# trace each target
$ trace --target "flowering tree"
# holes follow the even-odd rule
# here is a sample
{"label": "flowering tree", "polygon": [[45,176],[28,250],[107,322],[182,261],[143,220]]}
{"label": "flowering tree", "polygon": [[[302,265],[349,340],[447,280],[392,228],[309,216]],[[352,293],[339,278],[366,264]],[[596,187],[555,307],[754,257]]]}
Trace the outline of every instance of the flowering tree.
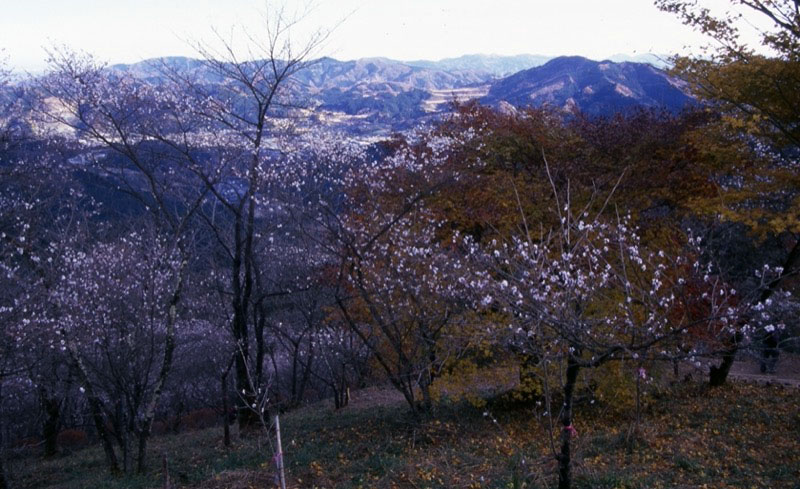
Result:
{"label": "flowering tree", "polygon": [[[105,184],[119,198],[106,204],[106,212],[126,214],[126,219],[136,221],[147,215],[147,226],[157,237],[158,247],[152,248],[163,253],[160,258],[148,255],[154,261],[179,259],[176,278],[170,282],[171,291],[164,307],[152,309],[164,315],[164,335],[156,335],[163,348],[154,349],[161,356],[153,387],[139,392],[147,399],[138,399],[130,405],[142,411],[128,414],[128,418],[141,417],[135,428],[139,441],[137,471],[144,471],[147,440],[157,405],[172,364],[177,332],[178,311],[193,250],[191,224],[207,193],[193,166],[195,162],[161,144],[161,137],[165,132],[186,134],[190,130],[177,115],[183,112],[185,100],[163,87],[156,87],[126,75],[114,76],[90,57],[63,51],[53,51],[50,61],[53,70],[39,81],[40,109],[44,122],[75,139],[82,145],[81,160],[90,174]],[[87,364],[81,344],[82,338],[72,338],[74,348],[69,349],[73,363]],[[102,420],[103,410],[100,394],[90,394],[89,398],[95,420]],[[122,439],[123,470],[132,468],[128,439]],[[118,469],[116,456],[107,441],[106,451],[112,471]],[[83,383],[97,381],[83,368],[78,368]],[[118,436],[134,432],[134,425],[115,431]],[[94,392],[99,386],[85,384],[83,389]],[[97,429],[102,433],[103,427],[96,422]]]}
{"label": "flowering tree", "polygon": [[346,175],[347,190],[344,215],[327,223],[331,240],[337,244],[339,283],[336,299],[341,322],[348,325],[368,348],[395,388],[402,393],[414,413],[429,411],[432,405],[430,388],[446,361],[454,356],[463,345],[452,332],[463,319],[463,302],[453,285],[461,271],[458,256],[443,220],[427,208],[426,203],[458,178],[458,172],[447,157],[457,139],[422,133],[416,144],[400,143],[392,155],[378,162],[364,164]]}
{"label": "flowering tree", "polygon": [[[676,56],[674,71],[687,81],[696,96],[723,114],[720,127],[714,131],[746,143],[757,156],[749,162],[727,156],[720,159],[720,187],[726,199],[713,198],[714,212],[747,225],[761,236],[779,236],[786,239],[785,252],[770,269],[781,269],[780,274],[768,282],[753,299],[762,303],[788,286],[788,278],[800,272],[800,222],[797,218],[798,201],[797,192],[799,179],[797,153],[800,146],[800,128],[797,124],[800,88],[800,16],[796,0],[730,0],[722,3],[678,0],[655,0],[655,4],[660,10],[673,14],[685,24],[708,37],[710,42],[703,56]],[[724,383],[739,345],[737,337],[729,339],[730,353],[712,372],[711,382],[716,385]],[[715,156],[726,152],[728,144],[711,142],[705,150]],[[747,32],[757,34],[760,46],[748,45]]]}
{"label": "flowering tree", "polygon": [[[25,325],[28,302],[35,294],[35,287],[27,287],[26,282],[16,282],[20,276],[25,275],[23,263],[24,244],[31,233],[23,234],[27,229],[19,212],[26,209],[30,203],[24,191],[16,192],[12,184],[16,173],[13,169],[12,162],[14,158],[13,150],[18,142],[13,127],[15,113],[13,105],[6,97],[7,83],[9,74],[5,67],[4,60],[0,60],[0,177],[3,187],[9,189],[0,194],[0,262],[0,291],[0,323],[3,327],[0,331],[0,389],[10,377],[20,372],[18,353],[22,336],[26,331]],[[5,440],[0,439],[0,488],[8,488],[5,459]],[[0,416],[0,421],[5,429],[5,416]],[[0,395],[0,410],[4,398]],[[6,394],[5,389],[0,394]]]}
{"label": "flowering tree", "polygon": [[[391,229],[374,247],[362,248],[347,264],[347,296],[340,295],[338,302],[342,318],[370,349],[392,383],[402,394],[415,412],[428,411],[432,408],[431,385],[446,361],[456,354],[458,343],[452,340],[451,330],[458,324],[462,308],[458,297],[451,288],[454,271],[450,256],[454,253],[436,239],[437,227],[428,223],[414,230],[420,223],[415,221],[421,218],[419,210],[396,222]],[[417,391],[421,396],[421,403],[417,398]]]}
{"label": "flowering tree", "polygon": [[[495,240],[480,247],[467,238],[475,264],[472,268],[474,276],[462,280],[477,293],[476,300],[485,307],[498,308],[506,314],[508,325],[498,325],[498,336],[533,357],[546,378],[548,370],[563,368],[562,403],[558,417],[561,447],[558,451],[551,437],[551,446],[559,467],[559,488],[571,487],[571,439],[574,435],[573,398],[580,370],[595,368],[609,362],[627,359],[643,365],[645,361],[698,355],[717,345],[710,340],[732,332],[747,333],[750,327],[740,324],[735,292],[686,255],[671,255],[661,251],[650,251],[642,246],[640,237],[629,216],[606,219],[589,213],[590,206],[574,211],[567,197],[556,209],[560,225],[550,230],[529,228],[523,216],[522,232],[502,241]],[[687,303],[697,305],[686,284],[699,273],[708,291],[702,297],[702,307],[686,308]],[[556,413],[548,404],[547,413],[552,418]],[[697,337],[705,338],[705,343],[696,342]]]}
{"label": "flowering tree", "polygon": [[0,273],[0,315],[3,325],[3,350],[1,363],[6,366],[0,373],[0,381],[13,374],[15,384],[26,384],[31,386],[41,407],[45,455],[52,456],[56,451],[56,437],[61,421],[61,414],[69,389],[69,375],[66,356],[53,346],[54,338],[50,331],[41,328],[38,321],[41,310],[51,308],[47,293],[58,276],[59,253],[64,245],[82,235],[94,213],[94,204],[79,182],[80,172],[67,163],[67,159],[76,153],[75,144],[56,134],[36,131],[25,117],[28,102],[35,97],[30,90],[19,87],[5,87],[0,73],[0,185],[4,189],[0,198]]}
{"label": "flowering tree", "polygon": [[[169,254],[163,250],[170,247],[165,240],[139,233],[132,233],[106,243],[98,243],[84,251],[77,247],[64,250],[62,275],[52,290],[49,299],[56,307],[44,313],[41,321],[48,323],[59,338],[60,348],[68,353],[75,367],[112,469],[121,462],[121,470],[131,471],[135,458],[139,472],[144,469],[147,443],[151,430],[157,403],[164,386],[164,356],[172,355],[174,344],[170,343],[170,329],[176,327],[177,313],[171,299],[176,281],[180,280],[181,258],[177,253]],[[120,461],[111,443],[113,436],[122,454]],[[134,437],[138,446],[136,456],[133,451]]]}

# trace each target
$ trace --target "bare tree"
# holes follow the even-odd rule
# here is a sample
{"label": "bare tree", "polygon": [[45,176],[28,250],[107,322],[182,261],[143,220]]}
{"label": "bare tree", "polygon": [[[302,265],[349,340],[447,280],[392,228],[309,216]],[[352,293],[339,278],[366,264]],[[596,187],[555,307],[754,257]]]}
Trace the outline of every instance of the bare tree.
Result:
{"label": "bare tree", "polygon": [[[236,344],[234,365],[237,392],[243,392],[240,407],[240,427],[258,424],[247,405],[260,404],[258,386],[264,382],[264,362],[266,354],[265,327],[269,312],[264,300],[271,295],[285,292],[270,289],[265,277],[276,258],[269,250],[269,235],[285,225],[286,212],[278,197],[292,182],[286,181],[285,154],[291,149],[284,144],[294,107],[291,90],[294,75],[309,65],[312,56],[325,40],[328,34],[320,29],[300,46],[293,42],[292,33],[303,14],[296,17],[279,8],[267,12],[265,19],[265,39],[243,32],[247,52],[240,54],[232,41],[217,35],[217,47],[210,43],[198,43],[195,47],[204,60],[204,69],[222,82],[212,84],[164,65],[163,70],[178,90],[192,101],[186,114],[202,125],[200,131],[211,143],[206,145],[210,155],[203,167],[196,165],[196,172],[213,198],[202,209],[202,215],[217,243],[218,269],[227,275],[227,284],[220,283],[228,296],[231,312],[231,331]],[[183,140],[165,136],[162,140],[191,159],[193,148]]]}

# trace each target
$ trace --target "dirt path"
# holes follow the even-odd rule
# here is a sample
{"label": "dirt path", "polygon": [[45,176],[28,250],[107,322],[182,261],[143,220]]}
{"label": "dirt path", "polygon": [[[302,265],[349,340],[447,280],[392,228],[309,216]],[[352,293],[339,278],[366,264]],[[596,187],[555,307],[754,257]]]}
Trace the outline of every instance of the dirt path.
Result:
{"label": "dirt path", "polygon": [[747,358],[737,361],[733,366],[729,375],[731,379],[744,382],[764,384],[777,384],[784,385],[796,388],[800,388],[800,356],[786,353],[782,353],[778,362],[775,374],[764,374],[760,372],[760,366],[758,361],[754,358]]}
{"label": "dirt path", "polygon": [[778,384],[796,388],[800,388],[800,379],[784,378],[774,375],[733,373],[733,372],[729,374],[729,378],[738,382],[742,382],[764,384]]}

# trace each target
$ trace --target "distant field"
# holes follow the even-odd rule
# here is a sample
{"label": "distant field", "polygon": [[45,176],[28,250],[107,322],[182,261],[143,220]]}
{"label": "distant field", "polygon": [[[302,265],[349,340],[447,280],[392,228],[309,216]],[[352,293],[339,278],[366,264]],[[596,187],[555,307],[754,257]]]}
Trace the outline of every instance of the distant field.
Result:
{"label": "distant field", "polygon": [[434,112],[441,109],[441,105],[455,101],[460,102],[464,102],[485,96],[489,91],[490,85],[481,85],[481,86],[462,88],[457,88],[442,90],[430,90],[431,97],[427,99],[423,102],[423,110],[430,112]]}

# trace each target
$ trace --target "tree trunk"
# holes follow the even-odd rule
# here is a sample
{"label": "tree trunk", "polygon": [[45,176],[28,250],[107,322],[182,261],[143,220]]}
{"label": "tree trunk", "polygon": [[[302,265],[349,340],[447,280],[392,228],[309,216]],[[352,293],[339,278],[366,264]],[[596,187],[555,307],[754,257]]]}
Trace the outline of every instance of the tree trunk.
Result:
{"label": "tree trunk", "polygon": [[163,485],[163,489],[171,489],[172,487],[170,482],[168,462],[167,456],[166,452],[162,454],[162,463]]}
{"label": "tree trunk", "polygon": [[228,368],[221,377],[221,390],[223,410],[224,446],[229,447],[231,446],[230,427],[230,422],[229,418],[230,414],[230,409],[228,395],[228,384],[227,386]]}
{"label": "tree trunk", "polygon": [[[11,489],[11,486],[8,480],[6,458],[5,442],[4,431],[5,427],[3,422],[5,413],[0,412],[0,489]],[[0,384],[0,389],[2,389],[2,384]]]}
{"label": "tree trunk", "polygon": [[176,340],[177,307],[181,299],[184,282],[183,274],[188,264],[188,260],[183,258],[177,273],[177,279],[170,298],[164,347],[164,351],[161,364],[151,397],[145,409],[139,440],[139,450],[137,464],[137,472],[143,474],[146,470],[146,452],[147,440],[150,435],[157,405],[162,394],[163,389],[172,366]]}
{"label": "tree trunk", "polygon": [[297,407],[301,404],[305,396],[305,393],[310,379],[311,371],[315,358],[315,351],[313,347],[313,342],[309,336],[308,343],[308,348],[305,355],[307,360],[303,365],[303,373],[300,379],[300,383],[297,392]]}
{"label": "tree trunk", "polygon": [[238,311],[234,316],[234,330],[238,346],[234,361],[236,380],[237,402],[237,419],[241,435],[259,428],[260,422],[252,407],[257,401],[255,389],[249,368],[249,341],[247,329],[246,312]]}
{"label": "tree trunk", "polygon": [[433,408],[433,403],[430,391],[431,386],[433,382],[433,374],[431,371],[430,366],[424,368],[420,379],[418,383],[422,397],[422,410],[427,413],[431,412]]}
{"label": "tree trunk", "polygon": [[[90,382],[86,368],[74,342],[70,339],[67,343],[69,354],[75,366],[81,382],[87,394],[87,399],[92,417],[97,433],[101,440],[102,444],[111,473],[116,475],[120,473],[119,463],[109,434],[106,428],[102,402],[97,396],[94,391],[94,386]],[[62,335],[66,336],[66,332],[62,331]]]}
{"label": "tree trunk", "polygon": [[120,466],[109,434],[106,428],[102,411],[102,406],[99,400],[93,396],[89,396],[88,401],[94,424],[104,450],[109,467],[112,474],[120,474]]}
{"label": "tree trunk", "polygon": [[[246,393],[239,396],[239,403],[237,414],[237,419],[239,427],[240,436],[256,431],[261,427],[260,419],[256,410],[258,405],[256,396],[251,393]],[[255,404],[256,408],[252,408]]]}
{"label": "tree trunk", "polygon": [[7,480],[5,466],[5,460],[4,449],[0,448],[0,463],[0,489],[10,489],[11,487]]}
{"label": "tree trunk", "polygon": [[252,262],[251,257],[252,235],[245,232],[243,220],[245,212],[243,208],[248,198],[252,201],[250,196],[251,188],[244,200],[241,201],[235,212],[234,233],[234,245],[232,265],[232,289],[233,293],[232,304],[233,315],[232,322],[233,335],[236,343],[235,362],[235,384],[237,395],[237,417],[241,435],[259,427],[259,421],[251,407],[256,398],[253,381],[249,367],[250,352],[248,322],[248,318],[253,279],[252,274]]}
{"label": "tree trunk", "polygon": [[149,430],[144,430],[139,433],[138,440],[137,468],[137,473],[144,474],[146,470],[146,456],[147,444],[149,436]]}
{"label": "tree trunk", "polygon": [[566,379],[563,392],[564,396],[563,407],[561,418],[562,427],[561,440],[561,450],[557,457],[559,472],[559,482],[558,489],[570,489],[571,485],[571,438],[575,432],[572,423],[572,406],[574,391],[580,367],[575,357],[571,353],[568,358],[568,364],[566,374]]}
{"label": "tree trunk", "polygon": [[335,402],[335,408],[340,409],[347,406],[349,403],[349,389],[346,378],[343,376],[340,383],[338,389],[336,386],[336,381],[332,384],[334,392]]}
{"label": "tree trunk", "polygon": [[117,421],[115,428],[116,435],[121,452],[122,462],[122,470],[124,474],[130,474],[132,470],[131,457],[131,445],[129,423],[121,400],[118,400],[116,406],[116,412],[115,417]]}
{"label": "tree trunk", "polygon": [[414,375],[410,371],[410,365],[406,362],[401,368],[402,372],[396,375],[394,378],[390,377],[390,380],[395,387],[402,392],[414,416],[417,416],[424,413],[424,410],[419,400],[417,399],[415,389],[416,380]]}
{"label": "tree trunk", "polygon": [[[298,387],[299,381],[298,366],[300,362],[299,357],[300,353],[300,342],[295,342],[290,339],[293,348],[292,357],[291,375],[289,380],[290,396],[287,408],[293,408],[299,405],[300,402],[298,398]],[[277,378],[277,371],[276,376]]]}
{"label": "tree trunk", "polygon": [[340,394],[340,389],[336,387],[336,383],[334,380],[334,382],[330,384],[332,391],[333,391],[334,403],[335,410],[341,409],[343,407],[342,402],[342,400]]}
{"label": "tree trunk", "polygon": [[[262,305],[258,305],[253,308],[254,337],[256,341],[255,362],[255,374],[252,380],[252,386],[256,391],[263,386],[264,375],[263,371],[264,367],[264,362],[267,352],[267,347],[265,341],[264,335],[266,327],[266,308]],[[277,367],[275,373],[276,382],[280,385],[277,379],[279,379]],[[274,357],[274,352],[270,355]],[[273,364],[275,362],[273,357]]]}
{"label": "tree trunk", "polygon": [[741,333],[738,332],[732,336],[730,347],[723,352],[721,365],[717,366],[711,366],[709,376],[709,385],[713,387],[723,385],[726,383],[727,377],[733,364],[739,348],[739,345],[743,338]]}
{"label": "tree trunk", "polygon": [[60,422],[60,403],[58,399],[54,397],[43,395],[42,401],[45,414],[43,429],[44,445],[44,456],[48,458],[56,455],[58,450],[57,442],[57,438]]}

